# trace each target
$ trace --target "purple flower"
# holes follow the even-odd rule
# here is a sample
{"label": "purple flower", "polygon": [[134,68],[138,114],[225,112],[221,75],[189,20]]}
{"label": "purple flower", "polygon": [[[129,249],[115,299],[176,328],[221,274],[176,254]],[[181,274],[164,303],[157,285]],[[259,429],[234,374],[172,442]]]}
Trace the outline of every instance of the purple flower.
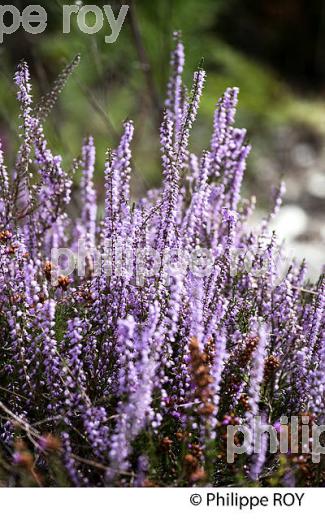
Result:
{"label": "purple flower", "polygon": [[[134,201],[131,193],[133,121],[125,121],[119,143],[107,153],[104,174],[103,217],[97,209],[97,195],[94,183],[96,151],[92,136],[84,140],[80,158],[65,172],[63,158],[51,149],[42,124],[72,68],[67,68],[52,90],[37,106],[33,101],[28,66],[21,62],[15,76],[20,108],[20,141],[14,168],[8,168],[0,145],[0,450],[4,458],[2,481],[21,485],[24,479],[17,470],[29,459],[46,484],[83,486],[188,485],[200,478],[205,485],[235,485],[248,479],[257,481],[264,472],[281,481],[274,459],[268,456],[268,442],[264,435],[260,452],[252,456],[252,445],[233,473],[222,458],[225,427],[246,422],[252,430],[255,417],[261,414],[278,429],[278,417],[311,412],[319,421],[324,417],[325,375],[325,284],[323,275],[317,284],[307,283],[307,263],[292,261],[284,275],[281,271],[282,248],[269,223],[278,210],[285,190],[282,183],[274,195],[273,209],[254,232],[249,230],[248,221],[256,202],[242,198],[241,189],[250,147],[246,140],[246,130],[234,128],[239,89],[228,88],[217,104],[209,149],[193,155],[190,145],[191,132],[195,123],[206,77],[201,67],[195,73],[189,95],[183,82],[184,49],[178,33],[171,59],[172,70],[160,130],[162,185]],[[79,238],[85,238],[87,267],[84,277],[76,273],[58,278],[59,270],[67,267],[66,260],[53,261],[52,249],[66,247],[76,254]],[[302,484],[299,466],[289,452],[283,482]],[[75,173],[81,169],[79,215],[70,202]],[[54,461],[48,448],[48,439],[59,439]],[[90,249],[96,246],[102,262],[98,271]],[[207,259],[207,269],[195,270],[195,258]],[[307,476],[314,485],[315,473],[306,458]],[[32,454],[27,459],[22,457],[24,442]],[[324,476],[318,473],[322,486],[325,482]]]}

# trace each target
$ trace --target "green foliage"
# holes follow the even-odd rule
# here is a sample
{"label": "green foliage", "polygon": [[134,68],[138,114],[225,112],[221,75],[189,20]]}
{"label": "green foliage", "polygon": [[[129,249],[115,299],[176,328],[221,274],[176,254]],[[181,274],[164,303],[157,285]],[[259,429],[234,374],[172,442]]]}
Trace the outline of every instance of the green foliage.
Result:
{"label": "green foliage", "polygon": [[[0,81],[0,135],[9,125],[12,135],[1,135],[5,142],[10,142],[12,157],[17,142],[15,124],[12,114],[16,113],[15,93],[12,88],[11,78],[18,58],[25,57],[33,64],[34,74],[43,90],[37,94],[42,95],[48,91],[52,82],[65,65],[77,54],[81,54],[81,63],[60,98],[56,111],[50,116],[46,129],[50,144],[59,153],[64,153],[66,168],[78,153],[83,135],[94,134],[98,151],[97,170],[97,183],[101,184],[106,148],[116,146],[121,130],[122,121],[126,118],[134,120],[137,129],[134,145],[134,159],[136,174],[133,191],[136,197],[152,184],[158,184],[159,156],[158,128],[164,96],[163,90],[168,74],[172,31],[181,29],[187,52],[185,78],[190,85],[192,72],[204,55],[208,79],[202,101],[200,118],[192,138],[194,152],[208,144],[211,126],[211,113],[218,98],[227,86],[240,86],[241,106],[239,113],[239,124],[247,128],[254,142],[254,135],[266,135],[274,124],[306,124],[320,130],[325,107],[318,101],[304,101],[294,96],[272,71],[242,54],[222,41],[214,29],[221,11],[230,5],[223,0],[207,0],[203,3],[192,0],[159,0],[155,2],[135,1],[133,18],[128,14],[117,41],[113,44],[106,44],[103,37],[109,33],[108,21],[97,35],[86,35],[79,30],[74,15],[71,19],[71,33],[62,35],[62,0],[50,2],[41,1],[48,13],[48,28],[39,37],[27,35],[22,30],[7,38],[6,45],[1,47]],[[140,56],[131,23],[136,25],[145,54],[146,64]],[[119,2],[112,2],[114,12],[119,10]],[[147,87],[149,75],[154,92]],[[103,1],[95,4],[101,7],[105,5]]]}

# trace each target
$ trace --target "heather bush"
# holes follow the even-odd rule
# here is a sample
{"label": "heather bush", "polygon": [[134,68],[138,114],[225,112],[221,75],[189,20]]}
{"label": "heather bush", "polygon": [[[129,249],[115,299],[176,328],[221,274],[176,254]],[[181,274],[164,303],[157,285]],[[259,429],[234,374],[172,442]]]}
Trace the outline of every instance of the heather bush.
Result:
{"label": "heather bush", "polygon": [[[98,208],[94,186],[95,148],[93,137],[86,137],[80,155],[67,171],[46,140],[43,125],[78,58],[61,73],[51,92],[38,103],[33,101],[27,63],[20,63],[15,78],[21,110],[20,143],[15,163],[9,174],[0,149],[0,376],[0,481],[3,486],[165,486],[216,485],[325,485],[323,460],[315,464],[299,440],[299,449],[284,454],[270,453],[265,436],[258,455],[250,448],[236,456],[233,463],[227,462],[227,426],[244,424],[251,428],[256,415],[281,432],[280,417],[298,416],[310,427],[324,416],[325,351],[324,278],[313,284],[306,280],[306,262],[288,261],[272,229],[272,220],[280,207],[284,186],[275,189],[271,211],[253,231],[249,223],[256,201],[240,196],[249,147],[245,130],[233,127],[239,89],[229,88],[219,100],[214,115],[211,142],[199,157],[189,151],[190,133],[196,119],[205,78],[202,68],[196,70],[189,93],[183,83],[184,49],[177,35],[166,101],[160,129],[162,185],[134,203],[130,198],[131,148],[134,129],[132,121],[125,121],[119,147],[106,153],[104,209]],[[86,246],[85,271],[66,274],[64,258],[53,263],[53,251],[63,247],[76,253],[81,239]],[[75,176],[81,179],[73,200],[79,199],[79,214],[71,210]],[[99,267],[92,250],[100,253]]]}

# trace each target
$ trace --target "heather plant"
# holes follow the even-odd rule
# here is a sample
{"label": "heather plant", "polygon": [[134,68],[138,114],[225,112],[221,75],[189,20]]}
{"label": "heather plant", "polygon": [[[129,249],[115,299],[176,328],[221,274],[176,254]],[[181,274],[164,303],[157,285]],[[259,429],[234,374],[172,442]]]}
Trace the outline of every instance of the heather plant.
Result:
{"label": "heather plant", "polygon": [[[241,189],[249,148],[245,130],[234,128],[238,88],[228,88],[216,105],[211,142],[199,157],[189,151],[190,136],[197,114],[206,74],[201,67],[195,72],[190,92],[183,83],[184,49],[178,35],[171,60],[171,73],[160,131],[162,188],[151,190],[139,201],[130,201],[133,123],[125,121],[120,143],[115,150],[108,149],[105,168],[105,208],[98,207],[93,179],[96,162],[94,138],[85,138],[80,155],[66,172],[61,157],[52,153],[42,126],[79,58],[64,70],[50,93],[38,103],[33,102],[28,65],[20,62],[15,78],[20,106],[20,144],[14,166],[9,172],[0,148],[0,379],[0,481],[3,486],[174,486],[203,485],[325,485],[322,455],[317,465],[299,442],[298,449],[282,454],[270,453],[266,436],[257,455],[250,446],[231,463],[227,461],[227,426],[244,424],[250,429],[256,416],[281,431],[280,417],[300,416],[310,427],[324,418],[325,350],[325,283],[323,275],[313,284],[306,279],[306,264],[294,260],[281,264],[285,254],[272,229],[272,221],[281,204],[284,185],[275,190],[272,209],[254,231],[249,223],[256,201],[242,199]],[[52,251],[60,247],[76,252],[81,238],[87,247],[85,273],[65,274],[64,258],[54,265]],[[80,215],[70,210],[74,178],[79,170]],[[95,269],[94,247],[109,264],[109,269]],[[201,269],[181,261],[196,252]]]}

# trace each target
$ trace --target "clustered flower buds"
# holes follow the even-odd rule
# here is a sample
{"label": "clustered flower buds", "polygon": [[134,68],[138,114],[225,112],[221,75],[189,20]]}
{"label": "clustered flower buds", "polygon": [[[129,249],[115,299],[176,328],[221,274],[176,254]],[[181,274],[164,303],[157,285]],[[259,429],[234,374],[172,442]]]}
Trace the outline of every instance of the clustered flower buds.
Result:
{"label": "clustered flower buds", "polygon": [[198,414],[210,416],[214,410],[214,406],[211,400],[212,396],[211,383],[213,382],[213,378],[210,374],[210,368],[208,364],[208,357],[206,353],[201,351],[197,338],[193,337],[190,342],[191,370],[193,381],[195,388],[195,396],[199,401],[201,403],[198,410]]}
{"label": "clustered flower buds", "polygon": [[47,261],[44,264],[43,268],[46,279],[49,281],[51,280],[51,277],[53,269],[53,264],[51,262]]}
{"label": "clustered flower buds", "polygon": [[3,243],[11,239],[12,235],[12,233],[10,231],[6,230],[2,231],[0,231],[0,242],[4,242]]}
{"label": "clustered flower buds", "polygon": [[58,283],[58,287],[62,288],[63,290],[67,290],[68,287],[70,283],[70,280],[68,276],[66,276],[60,275],[58,278],[57,285]]}
{"label": "clustered flower buds", "polygon": [[265,381],[267,381],[273,376],[280,365],[280,362],[278,358],[273,355],[271,355],[266,358],[264,368],[264,377]]}

